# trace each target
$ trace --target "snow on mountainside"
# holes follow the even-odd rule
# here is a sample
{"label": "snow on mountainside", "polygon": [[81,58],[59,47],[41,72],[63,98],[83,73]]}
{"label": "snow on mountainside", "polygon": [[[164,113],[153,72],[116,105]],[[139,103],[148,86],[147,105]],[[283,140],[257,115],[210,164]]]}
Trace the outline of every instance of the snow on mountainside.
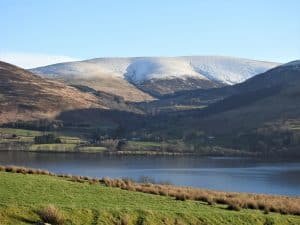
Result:
{"label": "snow on mountainside", "polygon": [[125,78],[129,80],[134,83],[138,84],[143,82],[147,80],[156,79],[165,79],[180,78],[185,79],[186,77],[190,77],[207,80],[208,78],[194,70],[193,66],[188,60],[184,60],[181,58],[169,58],[141,58],[133,61],[126,69]]}
{"label": "snow on mountainside", "polygon": [[99,58],[82,61],[63,63],[46,66],[33,69],[30,71],[43,76],[63,80],[68,84],[88,86],[98,90],[124,97],[127,101],[143,101],[154,100],[149,94],[153,96],[158,96],[183,90],[204,89],[239,83],[255,75],[263,72],[279,65],[278,63],[257,61],[253,60],[221,56],[184,56],[182,57],[144,57],[122,58]]}
{"label": "snow on mountainside", "polygon": [[193,78],[214,80],[228,84],[233,84],[241,82],[255,75],[279,65],[278,63],[258,61],[231,57],[217,56],[186,56],[182,57],[147,57],[125,58],[101,58],[82,61],[57,64],[33,69],[34,72],[51,77],[62,78],[76,78],[109,77],[118,77],[123,78],[137,84],[147,80],[156,79],[165,79],[193,77]]}
{"label": "snow on mountainside", "polygon": [[278,63],[252,60],[239,58],[218,56],[203,56],[197,57],[181,57],[187,60],[189,60],[191,64],[194,68],[194,70],[210,79],[216,80],[230,85],[242,82],[250,78],[255,75],[262,73],[270,69],[279,65]]}

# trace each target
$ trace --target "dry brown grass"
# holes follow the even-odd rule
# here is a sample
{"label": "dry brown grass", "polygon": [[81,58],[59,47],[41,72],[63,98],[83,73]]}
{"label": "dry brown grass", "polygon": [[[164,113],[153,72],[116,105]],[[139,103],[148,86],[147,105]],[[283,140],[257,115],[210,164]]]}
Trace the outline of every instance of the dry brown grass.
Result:
{"label": "dry brown grass", "polygon": [[41,219],[44,223],[48,223],[54,225],[63,225],[65,220],[63,214],[53,205],[48,205],[47,207],[43,208],[37,212],[37,213]]}
{"label": "dry brown grass", "polygon": [[[2,62],[0,62],[0,71],[1,95],[3,99],[0,103],[1,112],[0,113],[0,122],[3,123],[15,122],[19,120],[26,121],[48,118],[53,118],[63,111],[75,109],[84,109],[93,108],[106,109],[110,107],[105,105],[102,97],[98,97],[90,93],[80,91],[61,82],[42,78],[28,71],[10,64]],[[21,107],[17,107],[17,105],[26,105],[25,110]]]}
{"label": "dry brown grass", "polygon": [[0,171],[11,172],[15,173],[30,174],[36,174],[43,175],[56,176],[55,174],[48,171],[47,170],[35,169],[23,167],[11,166],[0,166]]}
{"label": "dry brown grass", "polygon": [[221,204],[228,205],[228,210],[239,210],[242,208],[262,210],[266,213],[271,212],[275,212],[283,214],[287,214],[300,215],[300,197],[291,197],[275,195],[257,194],[237,193],[233,193],[201,189],[186,187],[181,187],[170,185],[137,183],[130,181],[123,181],[119,179],[113,179],[105,178],[101,180],[106,186],[122,188],[123,189],[165,196],[169,196],[181,201],[190,200],[205,202],[210,205],[215,204]]}
{"label": "dry brown grass", "polygon": [[256,194],[225,192],[202,189],[187,187],[182,187],[165,184],[138,183],[128,179],[112,179],[107,177],[100,179],[92,178],[84,176],[76,176],[65,174],[58,175],[44,170],[34,169],[12,166],[0,166],[0,171],[27,174],[37,174],[61,177],[74,182],[87,182],[91,184],[103,184],[109,187],[115,187],[130,191],[134,191],[158,195],[171,197],[181,201],[189,200],[205,202],[209,205],[218,204],[227,205],[229,210],[239,210],[242,208],[262,210],[265,213],[274,212],[284,214],[300,215],[300,197],[291,197],[276,195]]}

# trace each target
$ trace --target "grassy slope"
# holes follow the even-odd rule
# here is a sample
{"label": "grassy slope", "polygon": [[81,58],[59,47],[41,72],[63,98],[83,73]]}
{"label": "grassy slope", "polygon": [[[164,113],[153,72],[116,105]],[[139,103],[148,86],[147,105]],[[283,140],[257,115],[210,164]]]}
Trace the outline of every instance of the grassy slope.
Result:
{"label": "grassy slope", "polygon": [[67,224],[133,224],[137,225],[142,224],[175,224],[232,225],[247,225],[265,225],[267,221],[280,225],[291,224],[300,225],[300,216],[289,216],[277,214],[271,214],[265,215],[261,212],[253,210],[231,211],[225,209],[219,206],[209,206],[204,203],[189,201],[178,201],[168,197],[159,196],[122,190],[117,188],[106,187],[94,184],[71,182],[61,178],[39,175],[25,175],[0,172],[0,225],[30,224],[40,220],[34,211],[51,203],[55,205],[62,210],[67,220]]}

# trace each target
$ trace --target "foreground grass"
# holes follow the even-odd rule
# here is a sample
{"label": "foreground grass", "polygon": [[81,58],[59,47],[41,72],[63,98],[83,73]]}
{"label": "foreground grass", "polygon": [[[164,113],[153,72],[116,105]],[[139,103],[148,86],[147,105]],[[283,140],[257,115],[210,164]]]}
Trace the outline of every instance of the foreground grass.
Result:
{"label": "foreground grass", "polygon": [[231,211],[220,205],[207,205],[206,203],[193,201],[178,201],[171,197],[154,195],[137,192],[128,191],[96,184],[73,182],[66,179],[53,176],[9,173],[0,171],[0,225],[33,224],[40,220],[37,212],[41,208],[51,204],[58,208],[65,217],[65,224],[135,224],[133,225],[148,224],[152,225],[161,224],[169,225],[174,224],[233,225],[286,225],[291,224],[296,225],[300,224],[300,216],[282,215],[276,213],[264,214],[260,211],[256,210],[251,210]]}

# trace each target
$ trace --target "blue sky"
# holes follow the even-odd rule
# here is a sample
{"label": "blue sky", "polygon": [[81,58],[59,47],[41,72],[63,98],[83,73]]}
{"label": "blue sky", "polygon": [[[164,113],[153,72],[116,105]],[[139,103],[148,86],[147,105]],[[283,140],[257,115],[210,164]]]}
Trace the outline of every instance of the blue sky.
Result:
{"label": "blue sky", "polygon": [[300,58],[300,0],[170,0],[129,0],[125,1],[119,0],[40,0],[0,0],[0,25],[1,29],[0,58],[25,67],[30,67],[55,62],[98,57],[131,56],[169,56],[192,55],[225,55],[248,58],[271,61],[285,62]]}

